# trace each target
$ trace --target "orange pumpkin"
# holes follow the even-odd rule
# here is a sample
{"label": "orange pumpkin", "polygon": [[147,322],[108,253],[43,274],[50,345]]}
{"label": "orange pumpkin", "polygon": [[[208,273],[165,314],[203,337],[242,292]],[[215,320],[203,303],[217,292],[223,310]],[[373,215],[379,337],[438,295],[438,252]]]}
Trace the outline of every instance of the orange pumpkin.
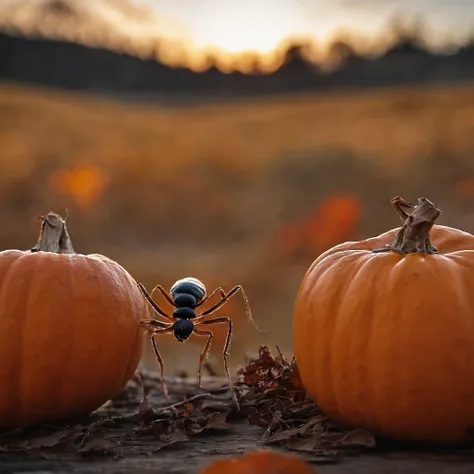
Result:
{"label": "orange pumpkin", "polygon": [[[453,228],[433,225],[441,212],[427,199],[419,197],[417,205],[410,205],[398,197],[391,200],[404,223],[402,227],[364,241],[343,243],[327,251],[316,259],[305,275],[295,302],[293,328],[294,351],[303,384],[319,406],[330,418],[344,425],[368,429],[377,434],[399,439],[451,443],[466,440],[474,421],[474,235]],[[403,210],[407,206],[414,209],[410,215]]]}
{"label": "orange pumpkin", "polygon": [[40,240],[32,251],[7,250],[0,253],[0,428],[15,427],[87,414],[100,406],[124,387],[137,368],[141,355],[143,330],[139,328],[138,321],[147,314],[147,306],[134,280],[117,262],[100,255],[81,255],[74,253],[64,221],[60,216],[50,213],[43,220]]}
{"label": "orange pumpkin", "polygon": [[200,471],[200,474],[294,474],[316,474],[316,471],[307,464],[301,459],[295,456],[268,451],[255,451],[242,456],[228,459],[223,459],[215,461]]}

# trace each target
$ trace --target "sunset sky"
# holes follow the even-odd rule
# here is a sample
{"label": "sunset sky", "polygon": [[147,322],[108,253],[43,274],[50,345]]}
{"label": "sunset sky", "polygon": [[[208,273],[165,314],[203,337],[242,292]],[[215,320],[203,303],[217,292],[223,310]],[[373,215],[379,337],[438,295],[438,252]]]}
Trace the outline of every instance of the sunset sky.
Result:
{"label": "sunset sky", "polygon": [[89,0],[62,0],[67,7],[61,13],[52,0],[0,0],[0,28],[14,28],[28,33],[80,42],[93,47],[97,45],[147,57],[151,54],[158,60],[168,65],[188,67],[197,71],[205,70],[210,64],[207,58],[213,58],[212,64],[224,71],[240,70],[244,72],[253,65],[247,51],[260,53],[261,70],[274,70],[280,66],[289,45],[298,39],[312,44],[308,59],[323,62],[329,57],[326,46],[342,36],[362,52],[382,53],[390,41],[390,23],[396,16],[410,23],[418,18],[423,20],[425,38],[432,47],[462,43],[474,30],[474,0],[352,0]]}
{"label": "sunset sky", "polygon": [[281,39],[287,36],[309,34],[323,40],[331,35],[335,30],[348,27],[369,36],[377,35],[380,31],[396,13],[402,13],[409,17],[421,14],[433,29],[433,35],[438,42],[449,36],[455,40],[464,35],[474,26],[474,2],[470,0],[410,0],[241,0],[232,2],[225,0],[135,0],[135,2],[152,4],[158,12],[174,17],[182,22],[196,43],[203,46],[215,45],[234,52],[250,49],[264,51],[272,49]]}

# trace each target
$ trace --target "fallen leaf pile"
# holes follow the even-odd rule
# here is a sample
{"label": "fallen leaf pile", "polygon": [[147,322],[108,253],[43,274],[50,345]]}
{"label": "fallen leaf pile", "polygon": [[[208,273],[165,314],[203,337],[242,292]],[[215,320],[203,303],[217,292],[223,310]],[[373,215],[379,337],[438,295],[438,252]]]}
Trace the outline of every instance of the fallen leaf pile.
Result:
{"label": "fallen leaf pile", "polygon": [[276,357],[272,356],[267,347],[260,347],[258,358],[250,362],[241,373],[241,379],[236,385],[241,407],[239,412],[224,379],[211,376],[202,391],[198,393],[193,382],[182,378],[166,379],[172,401],[165,399],[160,388],[160,380],[156,373],[139,372],[119,395],[91,415],[68,423],[55,423],[10,431],[0,432],[0,463],[18,460],[35,459],[70,461],[100,457],[120,458],[152,454],[166,447],[187,441],[194,436],[225,431],[247,423],[263,427],[264,431],[261,441],[263,445],[276,445],[289,450],[298,451],[310,460],[317,462],[336,462],[343,451],[375,447],[374,437],[362,430],[343,431],[327,419],[307,396],[302,387],[294,359],[289,363],[281,353]]}
{"label": "fallen leaf pile", "polygon": [[242,384],[246,389],[241,399],[242,412],[250,423],[258,425],[265,429],[261,441],[265,445],[275,445],[304,454],[314,462],[336,462],[343,453],[353,453],[365,448],[373,448],[377,445],[374,438],[369,432],[360,429],[352,430],[343,430],[328,419],[308,396],[303,388],[295,360],[288,361],[279,350],[277,356],[273,357],[267,347],[261,346],[257,360],[252,361],[241,373],[243,377]]}
{"label": "fallen leaf pile", "polygon": [[121,394],[88,417],[71,422],[37,426],[22,430],[18,429],[10,431],[0,432],[0,462],[30,459],[39,459],[69,461],[87,458],[108,456],[120,458],[154,453],[165,447],[186,441],[191,437],[206,432],[228,430],[227,417],[234,408],[234,402],[226,387],[220,381],[208,386],[205,393],[196,394],[193,384],[175,379],[168,381],[173,398],[179,401],[171,405],[161,394],[159,378],[155,375],[138,375]]}

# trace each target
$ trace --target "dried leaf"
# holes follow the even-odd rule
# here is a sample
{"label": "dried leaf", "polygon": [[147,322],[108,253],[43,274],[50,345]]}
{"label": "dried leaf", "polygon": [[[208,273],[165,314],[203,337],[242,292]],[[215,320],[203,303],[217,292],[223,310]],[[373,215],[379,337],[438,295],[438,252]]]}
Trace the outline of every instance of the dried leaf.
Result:
{"label": "dried leaf", "polygon": [[112,441],[103,438],[97,437],[93,437],[95,438],[90,438],[86,440],[81,449],[78,450],[79,452],[84,453],[107,454],[112,452],[115,445]]}
{"label": "dried leaf", "polygon": [[206,411],[219,411],[230,412],[233,405],[233,401],[230,396],[226,398],[222,397],[218,398],[220,399],[208,398],[204,399],[200,401],[198,405],[201,410]]}
{"label": "dried leaf", "polygon": [[285,445],[285,447],[296,451],[313,453],[321,449],[321,438],[317,435],[313,435],[309,437],[295,437],[289,440]]}
{"label": "dried leaf", "polygon": [[295,363],[291,371],[290,376],[291,385],[296,389],[304,389],[304,387],[299,373],[298,368],[296,364]]}
{"label": "dried leaf", "polygon": [[209,430],[227,430],[231,427],[227,424],[227,413],[223,412],[216,412],[211,415],[207,423],[204,428],[204,429]]}
{"label": "dried leaf", "polygon": [[346,447],[353,447],[376,448],[376,441],[373,435],[367,431],[362,429],[356,429],[347,433],[338,441],[338,445]]}
{"label": "dried leaf", "polygon": [[139,378],[140,385],[142,392],[142,397],[139,404],[139,409],[138,416],[140,421],[145,424],[154,419],[155,415],[148,399],[147,392],[141,375],[140,373]]}
{"label": "dried leaf", "polygon": [[60,457],[61,453],[50,451],[52,450],[42,450],[38,451],[35,451],[35,455],[38,456],[47,461],[57,461]]}
{"label": "dried leaf", "polygon": [[162,443],[161,447],[169,446],[170,445],[188,440],[189,438],[188,434],[186,434],[183,430],[177,429],[173,429],[172,431],[164,435],[160,436],[160,440]]}
{"label": "dried leaf", "polygon": [[186,417],[190,416],[192,414],[193,410],[193,404],[189,402],[184,404],[184,411],[183,416]]}
{"label": "dried leaf", "polygon": [[36,449],[49,448],[54,447],[71,434],[70,432],[66,430],[59,431],[55,432],[42,436],[38,436],[31,439],[29,441],[28,447],[32,449]]}

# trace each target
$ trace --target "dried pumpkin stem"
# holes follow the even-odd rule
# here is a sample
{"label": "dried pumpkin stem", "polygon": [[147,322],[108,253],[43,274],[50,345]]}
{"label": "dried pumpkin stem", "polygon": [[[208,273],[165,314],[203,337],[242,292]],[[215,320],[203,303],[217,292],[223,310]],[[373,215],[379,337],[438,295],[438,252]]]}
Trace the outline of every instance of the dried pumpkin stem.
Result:
{"label": "dried pumpkin stem", "polygon": [[396,196],[390,200],[390,202],[399,216],[403,223],[408,219],[409,215],[403,208],[412,209],[416,208],[417,204],[408,203],[401,197],[400,196]]}
{"label": "dried pumpkin stem", "polygon": [[41,217],[42,221],[40,234],[38,242],[30,251],[34,252],[42,251],[63,254],[71,254],[75,253],[67,229],[65,220],[59,215],[51,212],[44,216]]}
{"label": "dried pumpkin stem", "polygon": [[[393,241],[387,246],[383,248],[372,250],[377,253],[384,252],[394,252],[403,254],[414,253],[420,253],[435,254],[440,252],[431,244],[430,237],[430,232],[441,212],[434,204],[427,199],[423,197],[418,198],[416,205],[408,203],[398,196],[390,200],[397,213],[404,223],[402,228],[398,232]],[[403,208],[414,208],[413,212],[409,215]]]}

